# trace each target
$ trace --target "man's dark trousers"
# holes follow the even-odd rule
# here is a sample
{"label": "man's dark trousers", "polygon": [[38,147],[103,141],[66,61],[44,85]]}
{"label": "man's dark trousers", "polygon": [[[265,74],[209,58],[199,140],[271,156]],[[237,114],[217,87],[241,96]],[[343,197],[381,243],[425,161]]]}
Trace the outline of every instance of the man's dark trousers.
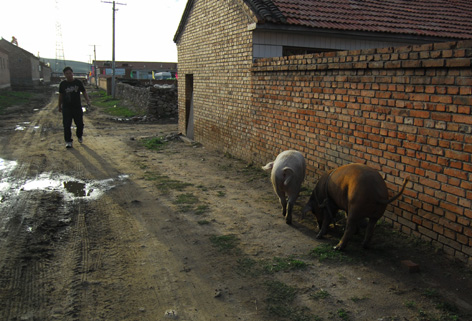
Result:
{"label": "man's dark trousers", "polygon": [[72,135],[71,131],[72,119],[77,127],[76,132],[76,136],[81,138],[83,134],[84,125],[83,120],[83,112],[82,108],[70,108],[64,107],[62,113],[63,111],[63,116],[64,136],[65,142],[72,142]]}

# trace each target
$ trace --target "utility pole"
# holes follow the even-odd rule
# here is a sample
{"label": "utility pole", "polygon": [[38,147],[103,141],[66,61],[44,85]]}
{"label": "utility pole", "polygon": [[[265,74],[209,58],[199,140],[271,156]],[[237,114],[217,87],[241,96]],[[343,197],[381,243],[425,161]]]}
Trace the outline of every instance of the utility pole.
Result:
{"label": "utility pole", "polygon": [[[94,49],[94,71],[95,85],[96,90],[98,87],[98,79],[97,68],[96,51],[96,46],[95,44],[93,45]],[[90,46],[92,46],[91,44]]]}
{"label": "utility pole", "polygon": [[62,74],[63,67],[66,67],[64,52],[63,43],[62,33],[62,29],[60,21],[58,20],[60,16],[59,7],[59,0],[55,0],[55,6],[57,17],[58,15],[56,22],[56,54],[55,61],[53,69],[53,71]]}
{"label": "utility pole", "polygon": [[112,96],[114,100],[115,98],[115,77],[116,73],[115,68],[115,11],[119,10],[115,8],[115,4],[120,5],[127,5],[123,3],[115,3],[115,1],[109,2],[111,1],[101,1],[104,3],[110,3],[114,6],[112,7],[113,15],[113,23],[112,42]]}

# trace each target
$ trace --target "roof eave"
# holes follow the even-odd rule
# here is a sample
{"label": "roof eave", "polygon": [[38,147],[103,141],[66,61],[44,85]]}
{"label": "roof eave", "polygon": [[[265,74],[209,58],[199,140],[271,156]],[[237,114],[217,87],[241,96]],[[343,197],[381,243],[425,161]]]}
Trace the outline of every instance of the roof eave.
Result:
{"label": "roof eave", "polygon": [[271,31],[291,33],[310,34],[316,34],[333,36],[338,37],[352,36],[360,39],[379,40],[384,40],[418,43],[426,43],[442,41],[456,41],[465,40],[469,38],[457,37],[450,37],[432,36],[396,33],[384,32],[377,32],[359,31],[335,29],[330,29],[306,27],[283,24],[265,23],[258,23],[253,30],[256,31]]}

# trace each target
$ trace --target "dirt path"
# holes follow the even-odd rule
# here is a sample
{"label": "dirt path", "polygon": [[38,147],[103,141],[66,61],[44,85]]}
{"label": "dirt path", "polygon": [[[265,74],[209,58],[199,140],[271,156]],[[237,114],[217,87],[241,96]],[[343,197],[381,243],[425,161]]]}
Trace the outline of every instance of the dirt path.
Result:
{"label": "dirt path", "polygon": [[[316,240],[312,217],[303,220],[296,214],[292,228],[285,224],[267,174],[253,166],[178,139],[176,123],[151,124],[120,122],[109,119],[95,110],[87,114],[84,142],[66,151],[63,140],[60,114],[56,112],[56,96],[50,103],[42,106],[39,101],[24,108],[13,108],[0,118],[0,320],[229,320],[470,320],[472,309],[471,272],[460,264],[452,263],[420,242],[402,236],[383,225],[375,233],[373,250],[365,251],[360,248],[360,236],[341,254],[330,250],[339,238],[339,232],[332,231],[326,240]],[[140,145],[141,137],[152,138],[158,136],[167,137],[168,142],[157,152]],[[421,273],[409,273],[401,260],[412,260],[421,265]],[[305,190],[296,209],[297,214],[311,191]]]}

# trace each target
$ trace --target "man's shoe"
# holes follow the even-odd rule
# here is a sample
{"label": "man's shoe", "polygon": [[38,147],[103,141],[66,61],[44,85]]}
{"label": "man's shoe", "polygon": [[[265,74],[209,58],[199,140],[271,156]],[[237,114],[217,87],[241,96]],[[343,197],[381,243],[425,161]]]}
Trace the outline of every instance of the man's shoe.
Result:
{"label": "man's shoe", "polygon": [[80,143],[84,142],[83,141],[82,137],[78,137],[78,142]]}
{"label": "man's shoe", "polygon": [[72,142],[67,142],[66,144],[66,148],[72,148]]}

